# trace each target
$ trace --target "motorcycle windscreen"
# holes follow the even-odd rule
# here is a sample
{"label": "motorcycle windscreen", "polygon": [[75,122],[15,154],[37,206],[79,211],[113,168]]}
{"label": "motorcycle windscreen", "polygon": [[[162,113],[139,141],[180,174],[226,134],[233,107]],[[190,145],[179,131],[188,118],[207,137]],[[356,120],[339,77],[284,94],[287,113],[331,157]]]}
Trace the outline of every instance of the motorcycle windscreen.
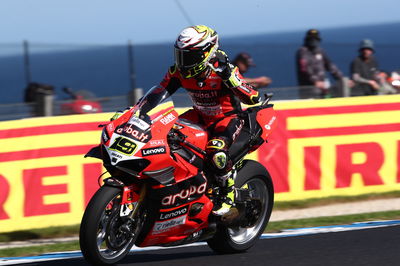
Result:
{"label": "motorcycle windscreen", "polygon": [[148,91],[139,101],[133,108],[133,114],[151,124],[157,121],[167,114],[173,110],[174,108],[173,102],[168,91],[164,88],[155,86]]}

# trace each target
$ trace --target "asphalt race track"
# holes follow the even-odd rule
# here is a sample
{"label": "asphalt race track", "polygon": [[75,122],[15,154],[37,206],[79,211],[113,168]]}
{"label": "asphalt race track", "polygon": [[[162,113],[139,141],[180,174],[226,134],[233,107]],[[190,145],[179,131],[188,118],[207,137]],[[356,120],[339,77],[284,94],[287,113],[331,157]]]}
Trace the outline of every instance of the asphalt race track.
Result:
{"label": "asphalt race track", "polygon": [[[256,245],[245,253],[229,255],[216,255],[206,246],[198,246],[140,252],[131,254],[117,265],[183,265],[187,266],[206,265],[285,265],[353,265],[400,265],[400,225],[381,227],[341,232],[323,233],[308,235],[266,239],[259,240]],[[24,265],[55,265],[59,266],[70,265],[87,265],[82,258],[69,259],[30,263]]]}

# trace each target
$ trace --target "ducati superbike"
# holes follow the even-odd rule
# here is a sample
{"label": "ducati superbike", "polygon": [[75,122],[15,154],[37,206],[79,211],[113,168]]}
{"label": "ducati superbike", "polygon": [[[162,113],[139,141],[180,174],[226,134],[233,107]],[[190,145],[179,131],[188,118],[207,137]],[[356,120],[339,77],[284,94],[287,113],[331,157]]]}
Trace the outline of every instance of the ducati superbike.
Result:
{"label": "ducati superbike", "polygon": [[276,116],[272,104],[269,104],[270,95],[258,106],[248,108],[240,114],[243,121],[243,128],[229,151],[234,164],[235,190],[235,204],[227,216],[215,216],[212,211],[220,208],[224,198],[222,191],[205,162],[205,148],[208,141],[208,131],[201,126],[179,117],[168,92],[164,88],[153,87],[139,102],[120,117],[103,126],[100,145],[91,149],[86,156],[93,157],[101,159],[110,176],[103,180],[103,184],[91,199],[86,208],[81,223],[79,241],[84,258],[91,264],[113,264],[124,258],[134,245],[138,247],[157,246],[175,246],[200,241],[206,241],[211,249],[218,253],[233,253],[242,252],[253,246],[266,227],[272,211],[274,199],[273,183],[267,169],[257,161],[244,159],[247,154],[254,151],[264,143],[275,127]]}

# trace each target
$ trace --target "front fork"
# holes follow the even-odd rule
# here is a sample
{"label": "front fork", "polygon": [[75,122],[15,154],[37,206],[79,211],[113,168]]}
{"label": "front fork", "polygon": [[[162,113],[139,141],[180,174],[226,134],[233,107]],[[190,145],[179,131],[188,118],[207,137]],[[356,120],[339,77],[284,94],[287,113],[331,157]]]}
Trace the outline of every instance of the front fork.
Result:
{"label": "front fork", "polygon": [[148,186],[144,185],[139,186],[135,184],[131,184],[133,185],[124,186],[122,190],[122,195],[120,212],[120,216],[122,217],[133,218],[138,212],[139,208],[145,197],[147,191],[147,187]]}
{"label": "front fork", "polygon": [[146,184],[138,185],[140,184],[134,184],[126,185],[118,179],[110,177],[104,180],[105,185],[116,187],[120,188],[122,193],[121,196],[120,206],[121,204],[120,213],[120,217],[127,218],[134,218],[137,213],[144,199],[147,192],[147,188]]}

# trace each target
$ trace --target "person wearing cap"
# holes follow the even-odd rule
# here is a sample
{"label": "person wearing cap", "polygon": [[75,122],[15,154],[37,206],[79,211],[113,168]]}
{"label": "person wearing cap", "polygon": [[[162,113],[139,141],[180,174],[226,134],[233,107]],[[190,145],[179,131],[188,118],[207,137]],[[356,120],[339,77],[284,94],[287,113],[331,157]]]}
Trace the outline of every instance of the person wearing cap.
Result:
{"label": "person wearing cap", "polygon": [[[238,67],[239,71],[242,75],[246,73],[250,67],[254,67],[256,66],[252,58],[248,53],[242,52],[237,55],[232,62],[232,63]],[[269,77],[265,76],[259,76],[261,77],[251,78],[244,77],[246,78],[244,78],[246,82],[256,88],[267,87],[272,81]]]}
{"label": "person wearing cap", "polygon": [[301,98],[324,98],[329,94],[330,84],[326,74],[329,71],[336,80],[340,80],[343,78],[343,74],[333,62],[329,58],[324,50],[320,46],[321,39],[319,31],[315,29],[309,29],[306,33],[303,46],[299,48],[296,54],[296,61],[298,85],[302,87],[299,92]]}
{"label": "person wearing cap", "polygon": [[368,39],[360,41],[359,51],[358,49],[359,55],[351,62],[351,70],[352,78],[356,84],[352,91],[352,96],[369,95],[377,95],[381,85],[381,77],[379,69],[377,60],[373,55],[375,51],[373,41]]}

